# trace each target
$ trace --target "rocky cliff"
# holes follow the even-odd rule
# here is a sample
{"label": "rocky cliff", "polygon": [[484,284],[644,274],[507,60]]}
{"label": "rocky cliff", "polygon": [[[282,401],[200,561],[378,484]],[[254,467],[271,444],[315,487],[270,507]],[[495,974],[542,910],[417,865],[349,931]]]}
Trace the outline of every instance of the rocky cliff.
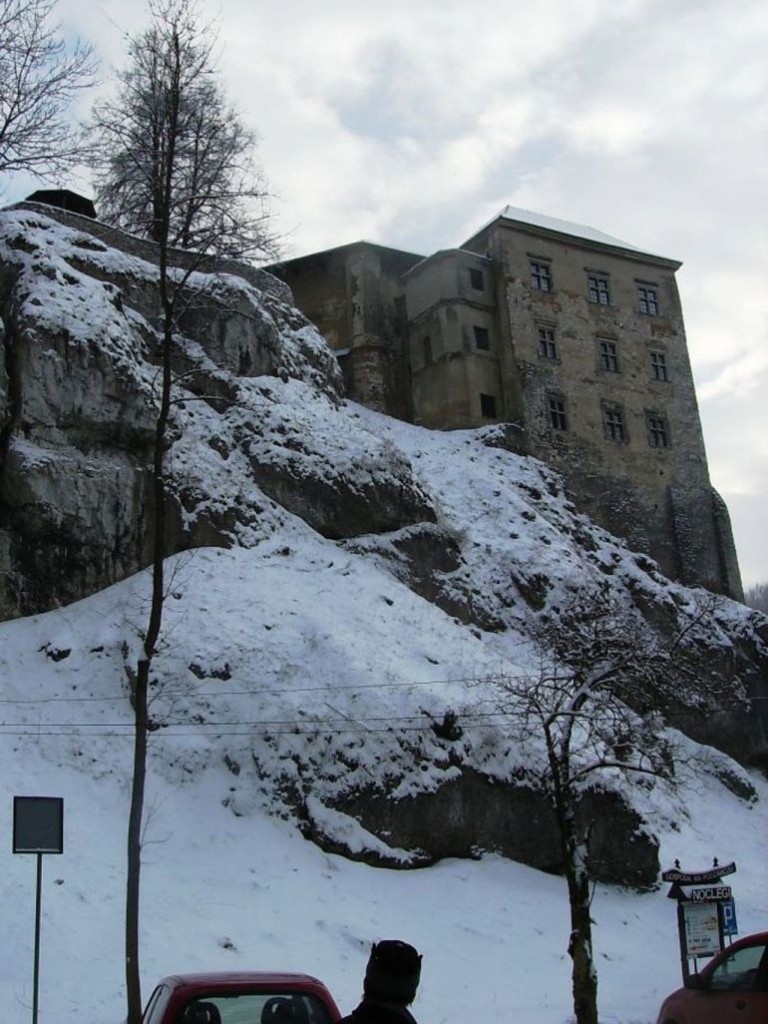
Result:
{"label": "rocky cliff", "polygon": [[[558,475],[534,460],[517,457],[505,427],[435,435],[345,403],[337,363],[312,325],[293,307],[286,287],[265,273],[229,266],[191,276],[174,346],[174,398],[167,480],[174,508],[166,540],[169,556],[204,547],[254,552],[252,584],[275,558],[302,574],[326,566],[344,587],[359,573],[390,581],[375,598],[367,582],[347,619],[296,641],[301,657],[286,654],[288,641],[275,647],[267,669],[252,669],[279,636],[290,636],[292,610],[282,600],[248,637],[234,635],[241,611],[219,615],[217,640],[195,656],[195,635],[185,634],[184,651],[158,660],[158,679],[189,695],[189,716],[203,724],[212,709],[198,695],[199,686],[239,677],[239,693],[253,703],[270,680],[286,713],[285,680],[315,672],[361,691],[338,714],[387,724],[351,746],[318,725],[310,739],[287,740],[281,731],[222,741],[208,756],[224,758],[241,790],[232,811],[244,814],[246,777],[254,792],[269,789],[318,843],[380,863],[416,864],[485,847],[554,871],[560,863],[549,806],[525,768],[531,752],[512,748],[492,732],[449,727],[457,708],[478,710],[494,671],[532,666],[531,641],[541,623],[555,624],[574,596],[609,595],[652,635],[669,637],[695,619],[686,642],[697,646],[728,699],[705,717],[682,701],[675,722],[694,738],[750,761],[765,755],[765,724],[753,708],[765,705],[768,627],[760,615],[726,599],[702,608],[701,596],[665,579],[653,563],[593,525],[571,502]],[[158,395],[159,350],[157,272],[152,246],[93,222],[34,206],[0,211],[0,308],[3,359],[0,368],[0,619],[8,620],[66,607],[59,622],[73,624],[73,604],[137,573],[148,564],[149,466]],[[583,797],[581,813],[593,819],[593,860],[602,878],[651,885],[658,869],[650,797],[609,780]],[[428,636],[461,635],[461,688],[443,662],[404,720],[382,694],[392,684],[382,663],[354,667],[355,654],[406,592],[410,618],[378,636],[381,647],[411,644],[422,615]],[[123,611],[123,636],[83,641],[82,657],[112,660],[99,685],[125,688],[119,653],[141,632]],[[724,755],[700,751],[690,757],[747,800],[752,790],[741,769]],[[39,654],[66,680],[73,646],[47,638],[41,625]],[[329,693],[319,685],[306,707],[328,707]],[[367,841],[350,841],[349,821],[365,826]],[[177,751],[164,757],[167,771],[185,760]],[[343,600],[326,580],[328,603]],[[235,717],[254,713],[232,705]]]}

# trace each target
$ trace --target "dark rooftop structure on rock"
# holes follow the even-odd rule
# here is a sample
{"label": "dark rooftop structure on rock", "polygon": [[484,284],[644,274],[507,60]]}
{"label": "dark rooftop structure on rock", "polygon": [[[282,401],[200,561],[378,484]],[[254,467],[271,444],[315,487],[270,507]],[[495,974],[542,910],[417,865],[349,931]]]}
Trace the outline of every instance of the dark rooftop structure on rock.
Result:
{"label": "dark rooftop structure on rock", "polygon": [[36,191],[27,197],[26,201],[48,205],[94,219],[96,219],[96,211],[93,201],[67,189],[44,189]]}

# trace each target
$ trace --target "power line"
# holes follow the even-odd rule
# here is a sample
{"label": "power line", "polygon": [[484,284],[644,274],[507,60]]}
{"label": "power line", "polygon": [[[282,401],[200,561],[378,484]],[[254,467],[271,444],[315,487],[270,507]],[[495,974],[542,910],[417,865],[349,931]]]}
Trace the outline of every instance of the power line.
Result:
{"label": "power line", "polygon": [[[304,718],[297,719],[270,719],[221,721],[211,720],[192,723],[198,728],[239,726],[243,727],[298,726],[314,726],[328,724],[328,718]],[[51,722],[43,723],[45,728],[134,729],[134,721],[127,722]],[[373,716],[358,721],[378,723],[386,722],[392,725],[403,722],[423,722],[428,728],[435,720],[421,712],[417,715],[389,715]],[[483,719],[506,715],[504,711],[477,712],[465,711],[460,713],[462,720]],[[152,731],[190,725],[189,720],[159,722]],[[35,723],[14,723],[0,723],[0,730],[12,728],[36,728]]]}
{"label": "power line", "polygon": [[[217,690],[171,689],[160,687],[150,692],[150,700],[160,697],[181,696],[192,699],[214,697],[235,696],[256,697],[270,695],[284,695],[327,692],[349,692],[356,693],[371,690],[382,690],[418,688],[431,686],[464,685],[475,685],[494,680],[493,673],[483,676],[473,676],[442,679],[355,684],[336,684],[301,687],[236,690]],[[53,703],[82,703],[130,700],[131,695],[126,693],[107,696],[19,698],[0,698],[0,705],[33,705]],[[750,702],[768,701],[768,695],[754,695],[747,698]],[[502,672],[497,677],[514,679],[525,678],[526,674],[506,677]]]}
{"label": "power line", "polygon": [[[383,683],[322,685],[304,687],[237,690],[222,690],[200,691],[192,689],[169,689],[161,687],[149,692],[151,698],[170,696],[201,697],[278,695],[320,692],[361,692],[372,689],[376,690],[479,683],[484,677],[470,676],[445,679],[389,682]],[[130,700],[130,693],[107,696],[19,698],[0,698],[0,704],[22,705],[27,704],[104,702],[115,700]]]}
{"label": "power line", "polygon": [[[257,737],[290,736],[301,736],[352,735],[359,736],[414,732],[422,733],[431,727],[431,722],[425,725],[401,726],[396,729],[389,727],[371,728],[362,723],[355,726],[328,726],[303,729],[297,726],[275,729],[258,729],[246,731],[223,729],[209,735],[211,739],[226,736]],[[86,738],[101,737],[116,738],[123,737],[133,739],[133,732],[90,731],[83,733],[75,731],[76,726],[57,728],[47,726],[43,729],[15,727],[0,727],[0,735],[29,738],[47,737],[52,736]],[[201,737],[198,730],[183,731],[174,731],[175,727],[152,730],[151,738]],[[462,725],[462,729],[494,728],[500,729],[505,727],[505,723],[482,723]]]}
{"label": "power line", "polygon": [[[229,736],[251,737],[296,736],[381,735],[391,733],[425,732],[432,729],[440,721],[423,714],[415,715],[379,716],[356,720],[344,725],[330,722],[326,719],[292,719],[219,721],[215,720],[195,723],[192,729],[189,722],[179,721],[158,724],[151,732],[151,738],[161,737],[165,738],[201,736],[201,729],[210,738]],[[78,722],[18,723],[0,723],[0,735],[34,738],[48,736],[132,738],[135,726],[133,721],[104,723]],[[459,711],[457,724],[462,731],[484,729],[502,729],[508,727],[509,717],[505,711],[493,710],[488,712],[472,711]],[[667,713],[670,718],[688,716],[684,710],[677,714]]]}

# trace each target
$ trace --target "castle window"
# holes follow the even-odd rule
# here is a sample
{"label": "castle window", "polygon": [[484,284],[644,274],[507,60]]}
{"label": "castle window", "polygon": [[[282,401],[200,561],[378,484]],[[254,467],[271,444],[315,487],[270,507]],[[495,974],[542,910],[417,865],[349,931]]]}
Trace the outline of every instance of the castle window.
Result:
{"label": "castle window", "polygon": [[668,381],[669,379],[666,357],[665,353],[654,351],[650,353],[651,374],[653,379],[660,381]]}
{"label": "castle window", "polygon": [[669,433],[666,419],[662,415],[655,413],[647,413],[647,424],[649,445],[654,448],[665,448],[669,447]]}
{"label": "castle window", "polygon": [[474,290],[483,291],[484,289],[484,276],[482,270],[474,268],[469,268],[469,275],[470,285]]}
{"label": "castle window", "polygon": [[549,394],[547,401],[548,405],[548,414],[549,424],[552,429],[559,431],[564,431],[568,430],[565,406],[565,401],[562,395],[558,393]]}
{"label": "castle window", "polygon": [[473,328],[476,348],[482,350],[490,350],[489,330],[481,326],[474,326]]}
{"label": "castle window", "polygon": [[588,288],[589,300],[600,305],[610,305],[610,295],[608,277],[604,275],[588,274]]}
{"label": "castle window", "polygon": [[549,263],[538,260],[529,260],[531,288],[545,292],[550,292],[552,288],[551,268]]}
{"label": "castle window", "polygon": [[654,316],[658,315],[658,310],[657,293],[655,288],[644,285],[638,285],[637,291],[638,293],[638,308],[641,313]]}
{"label": "castle window", "polygon": [[423,338],[422,344],[423,356],[423,361],[425,365],[430,364],[433,360],[432,343],[431,336],[428,335]]}
{"label": "castle window", "polygon": [[484,418],[495,419],[497,415],[496,408],[496,400],[495,396],[480,393],[480,400],[481,414]]}
{"label": "castle window", "polygon": [[603,371],[618,373],[619,369],[617,346],[616,342],[605,339],[599,339],[599,366]]}
{"label": "castle window", "polygon": [[603,403],[603,423],[605,436],[610,440],[623,443],[627,440],[623,409],[615,404]]}
{"label": "castle window", "polygon": [[538,326],[538,353],[541,358],[555,360],[557,356],[554,328]]}

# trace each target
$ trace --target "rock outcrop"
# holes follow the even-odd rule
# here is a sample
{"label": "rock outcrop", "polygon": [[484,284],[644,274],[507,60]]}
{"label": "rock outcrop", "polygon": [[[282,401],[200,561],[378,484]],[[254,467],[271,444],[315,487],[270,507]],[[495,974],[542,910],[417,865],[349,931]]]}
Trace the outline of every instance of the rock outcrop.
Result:
{"label": "rock outcrop", "polygon": [[[41,210],[17,209],[0,213],[0,314],[4,327],[0,381],[0,619],[47,610],[103,588],[148,564],[147,525],[152,513],[148,482],[158,397],[158,316],[157,266],[147,260],[148,244],[67,213],[61,222]],[[219,272],[195,273],[190,279],[174,351],[175,388],[169,487],[174,504],[166,543],[169,555],[193,546],[244,543],[260,526],[266,495],[332,538],[388,530],[435,517],[434,509],[403,458],[369,434],[360,442],[337,437],[331,451],[317,443],[311,424],[305,430],[281,413],[281,389],[271,390],[269,382],[302,381],[332,409],[341,401],[341,377],[335,360],[312,325],[290,304],[286,286],[266,274],[257,275],[258,288],[245,276]],[[221,476],[235,478],[213,497],[199,454],[189,459],[183,434],[193,419]],[[108,247],[98,236],[102,230],[119,248]]]}

